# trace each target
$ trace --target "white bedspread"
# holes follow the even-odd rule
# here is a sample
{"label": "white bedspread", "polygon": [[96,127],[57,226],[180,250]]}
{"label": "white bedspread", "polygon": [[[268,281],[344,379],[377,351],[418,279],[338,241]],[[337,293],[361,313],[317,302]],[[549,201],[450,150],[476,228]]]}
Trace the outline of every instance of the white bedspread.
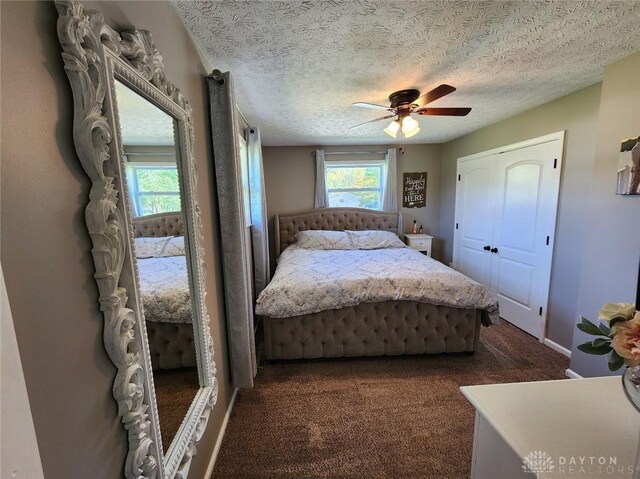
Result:
{"label": "white bedspread", "polygon": [[367,250],[305,250],[292,245],[281,254],[273,279],[258,297],[256,313],[266,317],[282,318],[353,306],[365,302],[377,302],[399,300],[415,301],[451,307],[485,310],[492,322],[496,322],[499,315],[497,301],[484,286],[439,262],[412,249],[402,248]]}
{"label": "white bedspread", "polygon": [[137,261],[143,308],[146,321],[177,323],[192,323],[192,309],[188,281],[186,260],[185,256],[170,256],[139,259]]}

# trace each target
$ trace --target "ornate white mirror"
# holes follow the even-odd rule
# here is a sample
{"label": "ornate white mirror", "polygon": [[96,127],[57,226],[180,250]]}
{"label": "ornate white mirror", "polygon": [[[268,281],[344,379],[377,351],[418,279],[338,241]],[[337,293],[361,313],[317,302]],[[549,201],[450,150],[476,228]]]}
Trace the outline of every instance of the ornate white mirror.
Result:
{"label": "ornate white mirror", "polygon": [[100,13],[84,10],[79,2],[58,0],[56,4],[59,14],[58,30],[66,70],[72,86],[74,101],[74,138],[79,159],[92,182],[86,213],[86,224],[93,243],[93,255],[100,307],[104,314],[104,341],[106,349],[117,370],[113,388],[119,415],[128,434],[129,449],[124,470],[126,478],[163,478],[186,477],[195,446],[202,435],[217,394],[213,348],[204,301],[203,251],[193,152],[194,132],[190,106],[178,89],[165,78],[162,60],[148,32],[135,30],[117,32],[105,24]]}

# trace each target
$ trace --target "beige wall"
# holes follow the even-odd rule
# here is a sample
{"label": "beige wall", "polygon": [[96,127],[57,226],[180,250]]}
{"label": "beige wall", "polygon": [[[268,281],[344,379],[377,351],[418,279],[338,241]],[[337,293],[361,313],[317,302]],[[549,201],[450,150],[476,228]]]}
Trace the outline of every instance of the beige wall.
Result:
{"label": "beige wall", "polygon": [[565,147],[557,224],[548,312],[547,337],[565,347],[570,348],[573,333],[585,231],[585,223],[588,213],[585,197],[590,191],[595,150],[595,142],[601,85],[597,84],[498,123],[489,126],[450,142],[444,145],[441,186],[442,192],[440,234],[444,242],[444,261],[449,262],[452,258],[457,158],[566,129]]}
{"label": "beige wall", "polygon": [[[386,147],[379,146],[329,146],[325,147],[305,146],[263,147],[263,155],[267,204],[271,232],[270,239],[270,247],[273,261],[273,215],[300,212],[314,208],[315,177],[315,162],[313,152],[318,148],[324,148],[326,152],[337,151],[381,151]],[[427,172],[427,199],[425,208],[402,209],[405,231],[409,231],[414,220],[423,225],[425,233],[437,235],[440,222],[440,188],[442,145],[406,145],[404,155],[398,151],[398,204],[402,205],[402,172]],[[433,256],[439,259],[441,242],[435,239]],[[345,155],[342,159],[357,158],[363,159],[362,155],[350,157]]]}
{"label": "beige wall", "polygon": [[[111,391],[115,369],[105,353],[102,340],[103,319],[98,307],[90,240],[85,229],[84,214],[90,184],[77,159],[72,137],[72,99],[70,85],[64,72],[56,30],[57,12],[52,2],[1,2],[1,167],[1,256],[45,477],[52,479],[82,478],[109,479],[121,477],[127,445],[126,435],[117,416],[116,404]],[[190,477],[203,478],[231,395],[227,356],[216,206],[205,96],[204,72],[192,41],[169,2],[92,2],[91,6],[103,12],[108,23],[116,27],[134,26],[151,30],[158,48],[163,54],[168,77],[176,83],[193,106],[196,135],[195,150],[199,175],[198,188],[205,232],[205,259],[207,263],[207,303],[215,345],[220,394],[192,466]]]}
{"label": "beige wall", "polygon": [[[638,277],[638,262],[640,250],[640,197],[615,195],[617,165],[621,140],[640,136],[640,51],[632,55],[607,67],[604,72],[596,138],[597,142],[594,168],[590,171],[592,182],[585,200],[588,216],[582,259],[583,263],[578,300],[577,313],[593,320],[597,318],[598,311],[603,304],[609,302],[634,302]],[[605,358],[585,354],[577,350],[577,345],[593,338],[576,330],[573,342],[571,368],[580,375],[595,376],[611,374],[608,370]]]}

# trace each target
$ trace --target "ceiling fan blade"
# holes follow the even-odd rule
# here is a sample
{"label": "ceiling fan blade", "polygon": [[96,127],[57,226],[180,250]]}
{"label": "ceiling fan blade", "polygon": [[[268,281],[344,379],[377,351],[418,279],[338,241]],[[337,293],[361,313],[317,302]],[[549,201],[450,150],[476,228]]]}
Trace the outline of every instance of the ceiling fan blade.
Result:
{"label": "ceiling fan blade", "polygon": [[449,94],[457,90],[452,86],[445,84],[439,86],[419,97],[415,103],[420,107],[432,102]]}
{"label": "ceiling fan blade", "polygon": [[348,129],[351,129],[357,128],[359,127],[367,124],[376,122],[395,117],[397,115],[393,114],[385,116],[372,120],[359,124],[353,126]]}
{"label": "ceiling fan blade", "polygon": [[357,102],[352,104],[352,106],[367,108],[374,109],[379,109],[391,111],[393,110],[388,106],[380,105],[371,103],[363,102]]}
{"label": "ceiling fan blade", "polygon": [[422,108],[413,112],[422,115],[450,116],[466,116],[471,110],[471,108],[457,107],[445,107],[441,108]]}

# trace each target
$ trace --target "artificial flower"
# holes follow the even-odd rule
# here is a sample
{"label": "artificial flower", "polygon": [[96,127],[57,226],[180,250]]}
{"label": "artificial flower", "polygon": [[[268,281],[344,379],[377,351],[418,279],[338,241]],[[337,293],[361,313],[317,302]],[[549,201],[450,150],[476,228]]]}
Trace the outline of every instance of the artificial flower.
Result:
{"label": "artificial flower", "polygon": [[634,304],[630,303],[606,303],[599,312],[599,317],[597,318],[601,321],[610,321],[614,318],[619,317],[627,318],[625,319],[629,320],[634,317],[635,312],[635,308]]}
{"label": "artificial flower", "polygon": [[636,314],[633,319],[623,322],[616,323],[616,331],[614,336],[611,341],[611,345],[619,356],[623,358],[628,366],[636,366],[640,365],[640,314]]}

